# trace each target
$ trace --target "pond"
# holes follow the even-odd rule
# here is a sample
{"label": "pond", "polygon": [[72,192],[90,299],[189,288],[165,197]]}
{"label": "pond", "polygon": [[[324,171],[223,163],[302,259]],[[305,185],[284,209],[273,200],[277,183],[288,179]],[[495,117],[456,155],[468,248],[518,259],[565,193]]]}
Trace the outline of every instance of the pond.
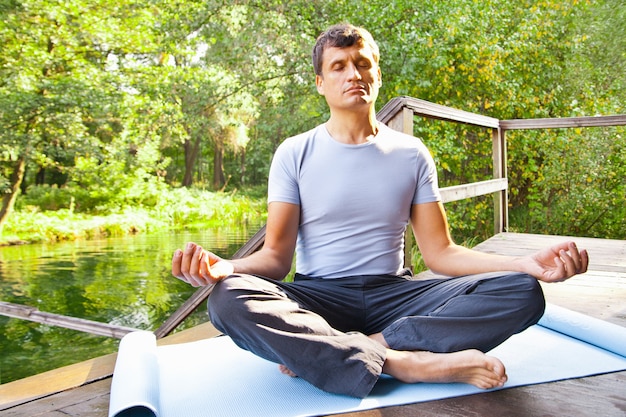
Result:
{"label": "pond", "polygon": [[[0,251],[0,301],[35,307],[41,311],[145,330],[156,330],[196,289],[171,276],[171,258],[174,250],[182,247],[188,241],[194,241],[222,256],[229,257],[257,231],[258,227],[243,227],[236,230],[207,230],[195,232],[176,232],[99,240],[2,247]],[[119,340],[0,315],[0,384],[70,364],[117,351]],[[207,320],[206,306],[202,306],[176,330],[190,327]]]}

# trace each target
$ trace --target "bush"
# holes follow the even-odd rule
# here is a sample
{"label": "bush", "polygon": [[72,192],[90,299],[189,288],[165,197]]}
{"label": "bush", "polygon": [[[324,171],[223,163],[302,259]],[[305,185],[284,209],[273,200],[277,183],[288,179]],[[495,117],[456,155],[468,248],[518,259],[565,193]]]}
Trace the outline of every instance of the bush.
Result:
{"label": "bush", "polygon": [[166,188],[155,197],[153,206],[132,205],[133,199],[122,207],[108,203],[106,213],[98,214],[81,212],[73,210],[72,198],[85,190],[39,186],[30,189],[28,194],[19,197],[18,202],[3,231],[4,241],[37,242],[52,242],[65,240],[90,239],[141,233],[149,233],[163,230],[212,228],[223,227],[227,229],[237,226],[262,224],[266,217],[266,206],[265,199],[256,199],[235,193],[217,193],[193,189],[180,188],[176,189]]}

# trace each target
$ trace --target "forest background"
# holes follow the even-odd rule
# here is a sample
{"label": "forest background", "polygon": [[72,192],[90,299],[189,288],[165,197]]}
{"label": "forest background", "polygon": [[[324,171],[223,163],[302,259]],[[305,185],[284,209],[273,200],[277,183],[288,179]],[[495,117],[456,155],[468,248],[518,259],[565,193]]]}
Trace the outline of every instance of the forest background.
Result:
{"label": "forest background", "polygon": [[[264,221],[267,172],[274,151],[282,140],[323,122],[328,115],[325,103],[315,90],[310,51],[317,35],[330,24],[346,21],[369,28],[381,47],[383,80],[378,109],[395,96],[409,96],[501,119],[606,115],[624,113],[626,95],[626,1],[622,0],[520,0],[467,0],[416,2],[412,0],[333,1],[99,0],[0,0],[0,242],[13,243],[63,240],[179,228],[210,227],[247,222],[256,224]],[[511,231],[626,239],[626,137],[623,127],[512,132],[507,135]],[[414,133],[423,139],[437,161],[441,186],[488,179],[492,171],[490,133],[464,126],[419,121]],[[490,236],[492,227],[491,201],[487,198],[447,205],[454,237],[461,241]]]}

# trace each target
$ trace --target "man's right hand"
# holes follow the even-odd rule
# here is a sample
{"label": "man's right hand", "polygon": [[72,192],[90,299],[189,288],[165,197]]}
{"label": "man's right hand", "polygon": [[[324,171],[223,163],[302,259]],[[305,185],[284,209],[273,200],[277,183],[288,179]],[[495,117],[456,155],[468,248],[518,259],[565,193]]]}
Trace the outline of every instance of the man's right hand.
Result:
{"label": "man's right hand", "polygon": [[175,251],[172,260],[172,274],[177,278],[195,287],[210,285],[214,284],[234,272],[234,266],[229,261],[225,260],[210,252],[205,250],[200,246],[192,242],[186,244],[184,251],[179,249]]}

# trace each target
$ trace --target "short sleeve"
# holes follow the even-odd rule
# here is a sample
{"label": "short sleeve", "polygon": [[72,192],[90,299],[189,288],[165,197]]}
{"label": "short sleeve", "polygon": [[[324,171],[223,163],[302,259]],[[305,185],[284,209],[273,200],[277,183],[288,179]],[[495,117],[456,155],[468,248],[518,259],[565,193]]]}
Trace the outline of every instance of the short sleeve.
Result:
{"label": "short sleeve", "polygon": [[300,198],[298,181],[297,162],[293,144],[293,137],[281,143],[274,154],[270,168],[268,184],[268,203],[275,202],[283,202],[295,204],[300,204]]}

